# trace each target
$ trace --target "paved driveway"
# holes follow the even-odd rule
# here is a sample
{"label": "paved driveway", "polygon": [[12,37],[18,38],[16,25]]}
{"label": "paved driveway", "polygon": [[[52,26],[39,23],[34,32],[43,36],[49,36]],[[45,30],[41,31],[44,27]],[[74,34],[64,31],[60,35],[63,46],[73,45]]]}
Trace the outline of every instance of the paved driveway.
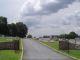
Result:
{"label": "paved driveway", "polygon": [[31,39],[25,39],[23,40],[24,48],[23,60],[74,60],[72,59],[71,58],[58,53],[54,51],[53,51],[47,47],[43,45],[38,42]]}

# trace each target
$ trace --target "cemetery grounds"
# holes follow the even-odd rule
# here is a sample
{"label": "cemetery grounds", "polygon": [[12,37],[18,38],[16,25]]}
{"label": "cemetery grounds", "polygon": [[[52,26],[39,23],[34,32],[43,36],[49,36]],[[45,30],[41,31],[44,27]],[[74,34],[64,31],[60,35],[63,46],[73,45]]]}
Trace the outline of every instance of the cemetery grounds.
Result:
{"label": "cemetery grounds", "polygon": [[[21,51],[22,53],[21,47],[20,45],[20,51],[10,50],[0,50],[0,60],[20,60],[21,56]],[[3,42],[7,42],[11,41],[15,39],[17,39],[17,38],[5,37],[0,37],[0,43]],[[20,44],[21,46],[21,41]]]}
{"label": "cemetery grounds", "polygon": [[76,60],[80,60],[80,50],[60,50],[59,47],[59,41],[54,40],[54,42],[48,42],[50,41],[46,42],[42,41],[41,40],[42,44],[45,44],[52,48],[53,50],[56,49],[56,50],[65,54],[69,54],[68,55],[73,57],[76,58],[78,59]]}

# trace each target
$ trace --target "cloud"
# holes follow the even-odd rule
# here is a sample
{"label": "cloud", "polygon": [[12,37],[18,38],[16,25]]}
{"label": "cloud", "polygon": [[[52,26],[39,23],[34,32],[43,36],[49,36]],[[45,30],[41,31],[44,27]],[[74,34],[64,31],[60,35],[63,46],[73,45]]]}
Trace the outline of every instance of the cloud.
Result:
{"label": "cloud", "polygon": [[[38,22],[38,20],[35,19],[35,21],[33,19],[27,19],[27,21],[25,21],[24,23],[27,24],[28,27],[32,27],[33,26],[39,25],[40,22]],[[29,21],[28,21],[29,20]]]}
{"label": "cloud", "polygon": [[[22,1],[18,0],[0,0],[0,16],[4,16],[8,18],[8,22],[10,23],[20,21],[24,22],[29,28],[29,32],[33,35],[39,36],[40,35],[44,35],[49,34],[47,35],[59,34],[67,32],[74,31],[78,33],[79,35],[80,33],[80,0],[20,0]],[[19,16],[19,12],[20,14],[20,19]],[[20,20],[17,19],[19,18]]]}
{"label": "cloud", "polygon": [[67,8],[69,4],[71,4],[76,0],[27,0],[25,4],[23,6],[21,10],[21,15],[26,16],[30,16],[41,15],[45,15],[55,13],[59,11],[61,9]]}
{"label": "cloud", "polygon": [[41,17],[37,16],[33,16],[35,17],[23,17],[18,21],[24,22],[30,29],[30,27],[34,27],[41,24]]}
{"label": "cloud", "polygon": [[[21,7],[25,1],[26,0],[0,0],[0,16],[4,16],[8,18],[8,23],[12,23],[13,21],[13,20],[19,20],[18,19],[19,12],[21,8]],[[17,21],[14,21],[15,22]]]}
{"label": "cloud", "polygon": [[67,17],[66,18],[68,21],[69,19],[69,23],[72,25],[75,25],[80,26],[80,11],[78,12],[77,12],[74,14]]}
{"label": "cloud", "polygon": [[[24,4],[25,6],[26,7],[22,8],[22,10],[21,14],[22,20],[25,24],[29,26],[29,31],[32,35],[36,36],[47,35],[45,34],[50,35],[59,34],[63,33],[67,33],[73,31],[78,32],[76,33],[80,34],[79,31],[80,29],[79,24],[80,26],[79,20],[80,22],[79,18],[80,20],[80,15],[79,11],[80,13],[80,9],[79,5],[80,7],[80,2],[77,0],[78,1],[74,0],[53,0],[55,1],[51,0],[53,1],[47,0],[35,0],[34,2],[34,0],[32,0],[33,1],[32,3],[30,0],[26,2],[31,2],[31,3],[27,4],[29,5]],[[38,5],[35,5],[37,3],[38,1]],[[37,2],[35,3],[35,1]],[[39,8],[36,8],[37,7]]]}

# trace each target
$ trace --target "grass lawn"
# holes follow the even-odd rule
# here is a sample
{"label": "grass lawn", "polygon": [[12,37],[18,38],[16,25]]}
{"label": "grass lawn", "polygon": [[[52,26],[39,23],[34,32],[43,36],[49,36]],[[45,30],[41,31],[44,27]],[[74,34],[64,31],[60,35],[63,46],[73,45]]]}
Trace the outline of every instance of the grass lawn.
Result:
{"label": "grass lawn", "polygon": [[70,50],[70,54],[69,52],[70,55],[80,59],[80,50]]}
{"label": "grass lawn", "polygon": [[[21,55],[21,51],[16,52],[13,50],[0,50],[0,60],[20,60]],[[10,38],[6,38],[8,37],[4,38],[0,37],[0,42],[4,42],[11,41],[13,40]]]}
{"label": "grass lawn", "polygon": [[4,39],[4,37],[0,37],[0,42],[5,42],[12,41],[12,38],[5,37]]}
{"label": "grass lawn", "polygon": [[0,51],[0,60],[19,60],[20,58],[20,53],[15,53],[15,51],[7,50],[3,51]]}
{"label": "grass lawn", "polygon": [[69,50],[69,54],[67,51],[59,50],[59,42],[57,41],[53,41],[55,42],[43,42],[43,43],[48,45],[53,48],[64,53],[66,53],[70,55],[79,59],[80,59],[80,50]]}
{"label": "grass lawn", "polygon": [[53,48],[57,49],[58,51],[59,49],[59,45],[58,41],[54,41],[56,42],[42,42],[52,47]]}

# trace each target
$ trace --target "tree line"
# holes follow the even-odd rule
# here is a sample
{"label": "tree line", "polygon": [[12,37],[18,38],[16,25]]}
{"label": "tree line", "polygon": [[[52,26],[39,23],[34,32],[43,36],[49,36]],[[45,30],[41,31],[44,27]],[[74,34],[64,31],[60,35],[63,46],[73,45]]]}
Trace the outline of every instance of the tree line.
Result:
{"label": "tree line", "polygon": [[[48,36],[50,35],[44,35],[43,38],[52,38],[56,37],[59,38],[72,39],[78,38],[80,36],[78,34],[72,31],[73,32],[68,32],[70,33],[66,34],[54,35]],[[42,38],[41,36],[40,38]]]}
{"label": "tree line", "polygon": [[74,39],[80,36],[78,34],[74,32],[70,32],[69,34],[62,34],[58,37],[61,38],[70,39]]}
{"label": "tree line", "polygon": [[0,35],[8,36],[17,37],[15,36],[19,37],[23,37],[21,38],[26,37],[27,33],[28,33],[28,29],[26,25],[24,24],[22,23],[24,22],[20,22],[8,24],[7,22],[7,18],[2,16],[0,16]]}

